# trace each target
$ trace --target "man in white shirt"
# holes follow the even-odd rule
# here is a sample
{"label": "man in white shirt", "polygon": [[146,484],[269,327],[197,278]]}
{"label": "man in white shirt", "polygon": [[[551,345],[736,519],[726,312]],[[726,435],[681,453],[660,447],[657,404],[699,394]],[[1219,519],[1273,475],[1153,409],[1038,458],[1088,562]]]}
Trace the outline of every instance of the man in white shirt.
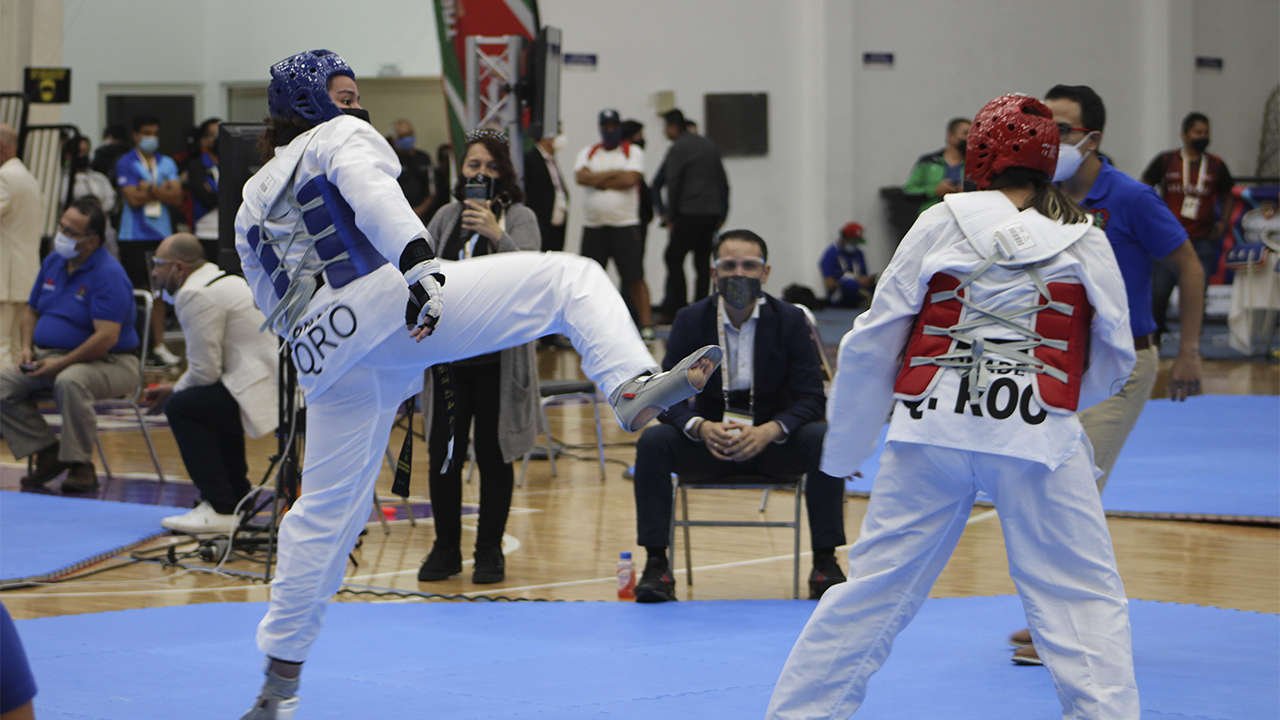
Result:
{"label": "man in white shirt", "polygon": [[178,381],[148,389],[143,397],[153,414],[164,410],[188,472],[203,498],[193,511],[161,520],[162,527],[189,534],[230,532],[238,525],[241,509],[237,506],[250,490],[244,436],[261,437],[277,426],[277,342],[271,334],[258,332],[265,321],[244,278],[223,272],[205,259],[201,243],[194,234],[180,233],[166,238],[157,249],[152,277],[155,285],[173,303],[184,334],[188,367]]}
{"label": "man in white shirt", "polygon": [[583,148],[575,161],[575,180],[584,187],[583,200],[584,221],[581,254],[606,266],[611,256],[620,275],[631,295],[632,303],[638,315],[642,338],[648,341],[653,339],[649,291],[643,272],[643,247],[639,230],[639,187],[643,179],[644,153],[641,147],[622,141],[621,121],[617,110],[605,109],[599,113],[600,143]]}
{"label": "man in white shirt", "polygon": [[15,363],[21,351],[21,319],[31,285],[40,267],[39,249],[41,232],[40,219],[44,204],[37,181],[17,157],[18,137],[14,127],[0,123],[0,367]]}
{"label": "man in white shirt", "polygon": [[719,344],[725,353],[721,372],[713,374],[692,406],[680,402],[658,418],[663,422],[647,428],[637,444],[634,490],[636,499],[638,543],[648,550],[648,559],[636,591],[637,602],[662,602],[676,599],[673,574],[667,557],[672,507],[671,474],[713,482],[713,478],[740,475],[779,477],[807,473],[806,494],[814,562],[809,581],[811,599],[846,579],[834,556],[835,548],[844,544],[843,515],[844,481],[821,473],[818,468],[827,425],[823,420],[825,401],[818,357],[802,310],[762,292],[769,273],[766,242],[751,230],[725,231],[714,257],[715,294],[679,310],[674,320],[663,365],[671,368],[686,347]]}

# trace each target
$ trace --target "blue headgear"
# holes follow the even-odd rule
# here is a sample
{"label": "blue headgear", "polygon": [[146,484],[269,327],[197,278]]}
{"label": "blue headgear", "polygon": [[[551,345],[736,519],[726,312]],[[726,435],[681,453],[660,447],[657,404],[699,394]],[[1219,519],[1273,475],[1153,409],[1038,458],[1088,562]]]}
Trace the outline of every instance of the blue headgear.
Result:
{"label": "blue headgear", "polygon": [[297,117],[310,123],[317,124],[342,115],[342,111],[328,95],[328,82],[333,75],[343,75],[354,79],[354,73],[345,61],[337,54],[322,48],[297,54],[272,65],[270,72],[272,77],[269,88],[269,110],[271,116],[284,118]]}

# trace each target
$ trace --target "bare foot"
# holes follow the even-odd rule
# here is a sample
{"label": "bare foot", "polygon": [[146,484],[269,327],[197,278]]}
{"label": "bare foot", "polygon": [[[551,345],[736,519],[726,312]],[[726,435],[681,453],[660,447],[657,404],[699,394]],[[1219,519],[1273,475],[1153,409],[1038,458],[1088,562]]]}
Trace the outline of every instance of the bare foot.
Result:
{"label": "bare foot", "polygon": [[704,357],[695,362],[689,369],[687,377],[690,384],[700,392],[705,386],[711,374],[715,368],[715,363],[708,358]]}

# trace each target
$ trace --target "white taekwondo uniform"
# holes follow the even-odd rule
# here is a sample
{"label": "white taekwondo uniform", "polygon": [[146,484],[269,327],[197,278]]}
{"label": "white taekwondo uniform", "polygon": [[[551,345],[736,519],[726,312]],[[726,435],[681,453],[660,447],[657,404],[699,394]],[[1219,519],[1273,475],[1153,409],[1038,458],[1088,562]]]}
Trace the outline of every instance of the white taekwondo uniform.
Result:
{"label": "white taekwondo uniform", "polygon": [[401,167],[389,144],[366,122],[346,115],[324,122],[294,139],[246,183],[236,222],[237,246],[246,276],[272,327],[289,341],[308,409],[301,495],[281,523],[279,553],[269,609],[258,630],[258,647],[273,659],[303,662],[321,626],[324,606],[341,584],[349,553],[369,517],[374,489],[399,403],[419,390],[426,367],[517,346],[557,332],[568,336],[583,358],[583,370],[608,395],[634,376],[659,370],[606,274],[593,260],[560,253],[505,253],[459,263],[442,261],[444,311],[433,334],[416,344],[406,331],[405,306],[410,294],[397,262],[409,241],[429,236],[395,181]]}
{"label": "white taekwondo uniform", "polygon": [[[1121,388],[1135,361],[1123,281],[1105,234],[1088,223],[1062,225],[1031,210],[1021,212],[999,191],[953,194],[920,216],[882,276],[872,305],[841,342],[839,367],[829,399],[823,471],[837,477],[849,477],[872,452],[881,423],[863,419],[893,416],[861,533],[850,552],[850,579],[825,593],[787,660],[769,706],[768,719],[781,720],[847,718],[861,705],[869,678],[885,662],[894,638],[915,615],[958,542],[978,491],[985,491],[996,505],[1006,541],[1010,573],[1021,596],[1037,651],[1052,676],[1066,718],[1139,718],[1126,600],[1096,486],[1092,450],[1074,411],[1105,399]],[[964,305],[945,291],[963,281]],[[1062,304],[1029,313],[1045,303],[1045,292]],[[1002,316],[999,320],[974,310],[975,304]],[[1035,372],[1036,365],[1061,368]]]}

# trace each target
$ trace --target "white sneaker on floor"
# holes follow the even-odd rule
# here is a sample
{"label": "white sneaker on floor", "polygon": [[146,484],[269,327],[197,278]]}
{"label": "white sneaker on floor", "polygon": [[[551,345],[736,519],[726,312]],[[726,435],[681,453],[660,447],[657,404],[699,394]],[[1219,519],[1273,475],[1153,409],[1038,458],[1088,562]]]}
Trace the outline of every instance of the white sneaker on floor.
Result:
{"label": "white sneaker on floor", "polygon": [[181,360],[178,356],[171,352],[164,344],[155,346],[152,350],[152,355],[166,366],[175,366],[180,364]]}
{"label": "white sneaker on floor", "polygon": [[230,534],[239,524],[240,516],[232,514],[221,514],[215,511],[207,501],[202,501],[196,508],[184,514],[164,518],[161,522],[162,527],[171,530],[193,535],[200,534]]}

